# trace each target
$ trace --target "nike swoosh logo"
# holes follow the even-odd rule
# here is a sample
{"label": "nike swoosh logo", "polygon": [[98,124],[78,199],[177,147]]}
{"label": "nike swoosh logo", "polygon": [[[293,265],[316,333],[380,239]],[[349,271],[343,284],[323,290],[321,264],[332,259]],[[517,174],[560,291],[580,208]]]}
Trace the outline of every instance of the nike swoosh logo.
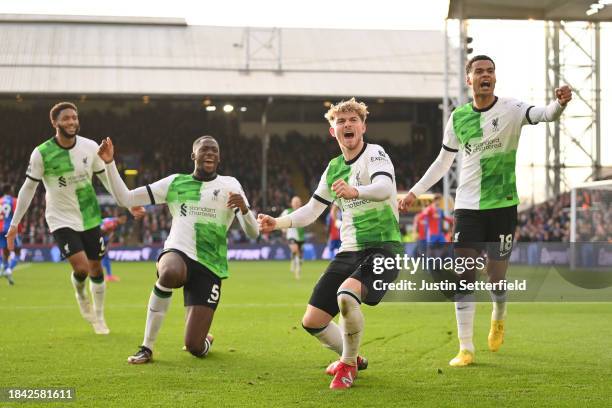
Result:
{"label": "nike swoosh logo", "polygon": [[209,299],[208,298],[207,303],[216,304],[217,302],[216,301],[212,301]]}
{"label": "nike swoosh logo", "polygon": [[150,311],[155,313],[160,311],[155,310],[151,308],[149,308],[149,312]]}
{"label": "nike swoosh logo", "polygon": [[349,372],[349,377],[341,377],[341,381],[346,385],[351,385],[353,381]]}

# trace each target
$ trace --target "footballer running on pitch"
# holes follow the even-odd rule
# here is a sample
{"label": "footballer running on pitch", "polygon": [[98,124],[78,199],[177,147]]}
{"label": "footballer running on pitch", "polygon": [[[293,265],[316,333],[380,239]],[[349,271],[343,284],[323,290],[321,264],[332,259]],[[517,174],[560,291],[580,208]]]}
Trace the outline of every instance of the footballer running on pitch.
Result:
{"label": "footballer running on pitch", "polygon": [[[476,55],[466,63],[466,82],[473,92],[473,102],[460,106],[453,111],[446,125],[440,154],[421,179],[400,202],[400,210],[407,210],[414,200],[441,179],[450,168],[458,151],[461,150],[461,175],[455,198],[454,229],[455,252],[457,256],[476,258],[483,249],[487,250],[488,259],[486,268],[490,282],[498,282],[505,278],[512,247],[517,218],[518,199],[515,168],[516,154],[522,126],[557,120],[572,97],[571,89],[566,85],[554,90],[556,99],[545,107],[535,107],[515,99],[495,96],[496,74],[494,61],[486,55]],[[460,348],[458,355],[449,362],[450,366],[467,366],[474,360],[473,327],[475,308],[473,293],[457,293],[455,306]],[[506,314],[506,290],[491,291],[493,306],[488,343],[490,351],[498,351],[504,339],[504,325]],[[474,281],[476,272],[472,269],[462,274],[462,279]]]}
{"label": "footballer running on pitch", "polygon": [[[303,245],[305,241],[305,231],[303,227],[301,228],[288,228],[285,230],[286,238],[291,254],[291,263],[290,270],[294,275],[295,278],[299,280],[301,275],[301,268],[303,261]],[[290,214],[302,206],[302,200],[298,195],[291,198],[291,206],[283,211],[280,216],[282,217]]]}
{"label": "footballer running on pitch", "polygon": [[[35,194],[38,184],[42,181],[46,191],[46,201],[45,218],[63,257],[68,259],[73,271],[71,278],[82,317],[91,323],[96,334],[106,334],[110,332],[104,319],[104,299],[106,290],[102,267],[100,261],[105,251],[104,241],[100,231],[101,215],[100,209],[92,182],[92,175],[96,175],[108,191],[110,191],[103,163],[97,155],[97,143],[92,140],[79,136],[80,124],[76,105],[68,102],[59,102],[50,109],[50,122],[56,130],[55,135],[34,149],[31,156],[24,183],[19,192],[16,209],[7,235],[8,247],[12,250],[18,231],[18,225],[28,208]],[[90,276],[90,289],[93,300],[93,311],[86,288],[85,279]],[[139,218],[144,214],[144,209],[140,207],[129,210]]]}
{"label": "footballer running on pitch", "polygon": [[[377,276],[373,270],[374,259],[381,257],[392,257],[403,252],[399,228],[394,168],[390,158],[381,146],[364,142],[363,138],[366,128],[367,106],[353,98],[331,106],[325,117],[329,120],[331,136],[337,139],[342,154],[330,161],[313,196],[305,206],[284,217],[274,218],[264,214],[258,215],[262,232],[293,227],[303,227],[315,221],[327,207],[336,202],[342,211],[341,244],[340,249],[314,288],[302,321],[303,327],[326,347],[336,352],[342,358],[329,366],[326,372],[334,377],[330,385],[332,389],[351,388],[358,369],[367,368],[367,361],[358,354],[364,323],[361,304],[376,305],[381,301],[387,290],[375,290],[373,280],[394,281],[398,273],[398,269],[389,269]],[[341,328],[332,319],[340,312]]]}

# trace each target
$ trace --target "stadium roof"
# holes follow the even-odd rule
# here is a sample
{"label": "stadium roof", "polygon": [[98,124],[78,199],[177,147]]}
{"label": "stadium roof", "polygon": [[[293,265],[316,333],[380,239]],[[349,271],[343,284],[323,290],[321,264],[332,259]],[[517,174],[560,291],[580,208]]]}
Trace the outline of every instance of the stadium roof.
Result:
{"label": "stadium roof", "polygon": [[569,21],[595,21],[608,22],[612,21],[612,3],[589,15],[586,13],[597,0],[573,0],[569,1],[547,0],[538,1],[530,0],[449,0],[448,18],[455,19],[514,19],[525,20],[532,19],[536,20]]}
{"label": "stadium roof", "polygon": [[392,97],[418,99],[442,98],[443,93],[444,32],[439,31],[344,30],[322,29],[248,29],[236,27],[189,26],[181,19],[12,15],[0,15],[0,94],[55,93],[130,95],[268,95]]}

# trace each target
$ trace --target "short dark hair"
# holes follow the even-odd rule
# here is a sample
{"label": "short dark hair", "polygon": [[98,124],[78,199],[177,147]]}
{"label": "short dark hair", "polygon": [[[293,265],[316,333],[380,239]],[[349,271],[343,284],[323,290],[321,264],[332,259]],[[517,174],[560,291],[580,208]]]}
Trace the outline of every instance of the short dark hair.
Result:
{"label": "short dark hair", "polygon": [[196,145],[205,140],[206,140],[210,139],[214,141],[218,144],[218,141],[213,137],[209,135],[205,135],[199,137],[193,142],[192,149],[194,149]]}
{"label": "short dark hair", "polygon": [[486,55],[477,55],[468,60],[468,61],[465,66],[466,74],[468,76],[472,68],[473,63],[477,61],[480,61],[487,60],[492,62],[495,69],[495,63],[492,58]]}
{"label": "short dark hair", "polygon": [[59,102],[52,107],[50,111],[50,119],[51,121],[55,121],[59,115],[61,111],[65,110],[66,109],[72,109],[76,111],[78,114],[78,111],[76,105],[70,102]]}

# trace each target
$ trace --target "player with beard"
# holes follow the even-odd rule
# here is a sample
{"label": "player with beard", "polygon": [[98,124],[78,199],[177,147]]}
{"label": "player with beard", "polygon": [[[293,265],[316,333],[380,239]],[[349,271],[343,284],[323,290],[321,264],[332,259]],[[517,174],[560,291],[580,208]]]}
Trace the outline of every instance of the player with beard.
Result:
{"label": "player with beard", "polygon": [[[495,62],[487,55],[476,55],[466,63],[466,83],[473,91],[473,101],[455,109],[448,121],[444,134],[442,148],[438,157],[419,181],[400,202],[399,207],[402,212],[408,210],[414,200],[441,179],[450,168],[457,153],[461,150],[461,176],[455,199],[454,226],[454,250],[458,257],[475,259],[485,249],[488,256],[486,269],[490,283],[505,279],[517,220],[517,206],[519,202],[516,185],[516,154],[522,126],[558,120],[567,104],[572,98],[572,92],[568,85],[555,89],[555,100],[545,107],[536,107],[512,98],[498,97],[494,94],[496,79]],[[460,367],[472,364],[474,359],[473,324],[475,311],[474,294],[470,291],[456,294],[455,309],[460,347],[458,355],[449,362],[450,366]],[[503,343],[506,312],[506,291],[500,290],[491,293],[493,304],[488,342],[489,349],[494,352],[498,351]],[[461,275],[462,280],[473,282],[475,278],[475,270],[471,269]]]}
{"label": "player with beard", "polygon": [[[50,122],[57,132],[54,136],[35,148],[31,155],[25,181],[19,192],[15,212],[6,236],[9,250],[13,249],[18,232],[18,225],[28,208],[36,191],[38,184],[42,181],[46,191],[46,221],[63,257],[68,260],[72,268],[71,280],[76,293],[76,297],[82,316],[91,323],[96,334],[106,334],[110,332],[105,321],[104,311],[105,284],[101,261],[105,249],[99,226],[102,220],[100,209],[92,183],[94,173],[110,192],[103,162],[97,156],[97,144],[92,140],[79,136],[79,120],[76,106],[68,102],[60,102],[50,109]],[[85,280],[90,277],[90,289],[93,300],[93,309],[86,288]],[[136,216],[143,216],[144,208],[132,208],[132,213]]]}
{"label": "player with beard", "polygon": [[184,304],[186,308],[185,349],[197,357],[205,357],[209,352],[213,339],[209,332],[215,311],[220,301],[222,280],[228,277],[227,244],[227,232],[235,217],[249,238],[255,239],[258,235],[257,222],[248,207],[248,202],[239,182],[233,177],[218,175],[217,170],[220,160],[219,144],[212,136],[202,136],[193,143],[191,158],[194,162],[193,174],[174,174],[149,185],[129,191],[120,176],[113,160],[114,148],[111,139],[104,140],[100,146],[98,154],[106,164],[110,185],[118,202],[123,206],[167,204],[173,219],[171,229],[157,262],[157,279],[149,299],[144,338],[142,345],[136,353],[128,358],[129,364],[143,364],[152,361],[154,343],[170,304],[173,289],[183,288]]}

